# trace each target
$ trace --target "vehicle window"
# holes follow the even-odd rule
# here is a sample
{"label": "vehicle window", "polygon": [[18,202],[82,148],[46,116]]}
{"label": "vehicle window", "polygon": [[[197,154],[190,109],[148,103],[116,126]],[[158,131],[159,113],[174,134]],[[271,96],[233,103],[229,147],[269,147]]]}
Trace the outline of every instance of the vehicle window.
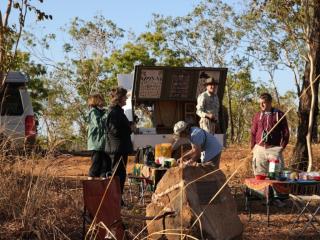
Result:
{"label": "vehicle window", "polygon": [[22,115],[23,113],[23,107],[19,90],[19,88],[15,86],[6,85],[3,89],[0,90],[0,104],[1,116],[5,115],[14,116]]}

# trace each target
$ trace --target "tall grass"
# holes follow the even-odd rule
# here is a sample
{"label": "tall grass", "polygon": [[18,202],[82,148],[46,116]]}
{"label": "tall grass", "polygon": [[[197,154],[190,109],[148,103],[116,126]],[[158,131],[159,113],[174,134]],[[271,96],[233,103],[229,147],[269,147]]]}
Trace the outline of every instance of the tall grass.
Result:
{"label": "tall grass", "polygon": [[[0,148],[4,150],[0,154],[0,239],[81,239],[82,192],[78,181],[63,179],[48,173],[51,167],[55,167],[53,155],[40,156],[36,154],[19,154],[13,149],[8,149],[3,143]],[[39,161],[45,161],[49,163],[35,173],[34,169]]]}

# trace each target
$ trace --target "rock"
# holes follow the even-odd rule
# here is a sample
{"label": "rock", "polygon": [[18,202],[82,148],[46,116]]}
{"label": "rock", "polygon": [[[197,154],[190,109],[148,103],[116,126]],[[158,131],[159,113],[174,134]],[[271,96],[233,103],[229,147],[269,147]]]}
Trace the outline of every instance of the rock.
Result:
{"label": "rock", "polygon": [[[209,205],[210,201],[226,181],[226,177],[220,170],[216,171],[212,165],[205,166],[196,166],[176,167],[169,169],[160,181],[155,192],[152,197],[152,202],[147,206],[146,213],[147,216],[156,216],[161,214],[165,211],[176,211],[175,216],[167,216],[163,224],[162,220],[152,221],[147,221],[148,231],[150,239],[158,239],[162,237],[161,231],[166,230],[165,234],[168,239],[181,239],[181,233],[190,235],[199,239],[209,239],[224,240],[241,238],[243,230],[243,226],[237,214],[236,204],[227,185]],[[196,179],[209,173],[210,174],[196,181]],[[200,221],[195,222],[197,218],[201,214]]]}

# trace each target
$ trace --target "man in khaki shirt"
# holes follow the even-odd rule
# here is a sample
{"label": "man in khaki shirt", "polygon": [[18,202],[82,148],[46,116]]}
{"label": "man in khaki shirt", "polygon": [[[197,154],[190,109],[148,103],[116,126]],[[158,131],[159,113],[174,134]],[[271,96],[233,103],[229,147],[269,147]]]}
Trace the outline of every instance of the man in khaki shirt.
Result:
{"label": "man in khaki shirt", "polygon": [[198,96],[197,103],[197,109],[196,113],[200,118],[200,123],[199,121],[200,128],[201,128],[210,133],[214,134],[219,125],[218,126],[219,116],[219,108],[220,106],[218,97],[216,93],[218,85],[218,81],[211,77],[210,77],[206,79],[205,83],[206,87],[206,91],[202,93]]}

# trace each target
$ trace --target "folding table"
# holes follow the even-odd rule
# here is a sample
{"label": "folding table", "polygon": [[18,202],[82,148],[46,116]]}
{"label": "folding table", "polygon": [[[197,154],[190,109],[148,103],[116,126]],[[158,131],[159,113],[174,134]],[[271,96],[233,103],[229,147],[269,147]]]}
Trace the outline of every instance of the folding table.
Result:
{"label": "folding table", "polygon": [[316,181],[303,180],[293,181],[292,180],[288,181],[268,180],[269,179],[263,180],[258,180],[254,178],[248,178],[244,180],[245,188],[245,208],[249,213],[249,220],[251,220],[251,201],[265,199],[267,219],[268,227],[270,220],[270,205],[273,200],[278,199],[283,200],[289,198],[289,194],[303,194],[301,195],[310,194],[315,194],[320,192],[320,182]]}

